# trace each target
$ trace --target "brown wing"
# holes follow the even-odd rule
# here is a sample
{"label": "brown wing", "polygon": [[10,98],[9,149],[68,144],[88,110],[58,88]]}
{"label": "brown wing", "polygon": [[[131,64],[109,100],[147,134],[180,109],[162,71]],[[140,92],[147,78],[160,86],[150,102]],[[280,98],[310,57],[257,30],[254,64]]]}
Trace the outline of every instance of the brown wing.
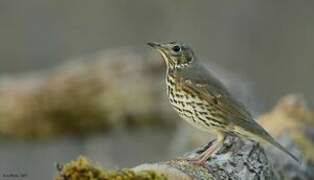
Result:
{"label": "brown wing", "polygon": [[211,105],[216,107],[217,109],[218,110],[222,112],[225,117],[226,120],[229,120],[234,122],[234,124],[238,124],[236,122],[237,120],[250,121],[254,121],[250,113],[246,110],[244,106],[233,98],[230,94],[226,92],[226,90],[223,92],[218,92],[218,90],[215,90],[215,87],[210,87],[210,85],[208,84],[204,84],[192,82],[191,80],[185,79],[181,77],[182,78],[176,79],[181,83],[178,83],[180,87],[184,90],[197,96],[198,96],[206,101]]}

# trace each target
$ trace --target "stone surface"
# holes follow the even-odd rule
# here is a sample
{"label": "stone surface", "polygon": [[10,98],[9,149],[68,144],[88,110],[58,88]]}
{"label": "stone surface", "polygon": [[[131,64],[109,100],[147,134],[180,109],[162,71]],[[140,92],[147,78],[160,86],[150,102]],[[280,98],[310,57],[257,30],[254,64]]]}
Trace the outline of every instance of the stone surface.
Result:
{"label": "stone surface", "polygon": [[[166,166],[170,168],[168,173],[172,174],[174,170],[182,172],[182,178],[189,177],[193,179],[209,179],[218,180],[229,179],[238,180],[249,179],[247,180],[256,179],[270,179],[275,180],[279,179],[276,171],[273,167],[268,158],[264,150],[258,143],[250,141],[243,141],[237,138],[231,137],[227,137],[221,150],[215,154],[203,165],[196,165],[186,160],[183,160],[183,158],[190,158],[194,157],[202,152],[206,146],[197,149],[191,152],[186,154],[182,157],[170,161],[157,163],[152,166],[152,164],[145,165],[141,165],[134,169],[157,170],[159,166]],[[211,145],[212,141],[207,145],[207,147]],[[166,176],[167,172],[163,171]]]}

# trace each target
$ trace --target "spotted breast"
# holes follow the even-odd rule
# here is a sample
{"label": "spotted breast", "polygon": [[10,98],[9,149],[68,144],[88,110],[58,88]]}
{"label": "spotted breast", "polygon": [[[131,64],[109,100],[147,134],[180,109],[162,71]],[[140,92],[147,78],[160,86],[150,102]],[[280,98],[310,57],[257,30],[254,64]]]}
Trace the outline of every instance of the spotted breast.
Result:
{"label": "spotted breast", "polygon": [[170,102],[172,106],[179,115],[185,120],[192,125],[202,130],[207,131],[215,129],[221,129],[224,127],[215,115],[214,107],[204,100],[200,99],[197,95],[185,91],[177,85],[176,79],[173,74],[169,73],[166,78],[167,90],[167,94]]}

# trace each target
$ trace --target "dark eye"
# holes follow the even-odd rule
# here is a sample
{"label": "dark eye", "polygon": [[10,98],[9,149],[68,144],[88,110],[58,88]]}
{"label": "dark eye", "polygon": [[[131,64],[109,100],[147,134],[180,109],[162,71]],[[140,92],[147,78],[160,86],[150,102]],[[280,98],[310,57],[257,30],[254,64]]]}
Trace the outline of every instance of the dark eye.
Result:
{"label": "dark eye", "polygon": [[179,52],[181,50],[180,46],[176,45],[171,49],[175,52]]}

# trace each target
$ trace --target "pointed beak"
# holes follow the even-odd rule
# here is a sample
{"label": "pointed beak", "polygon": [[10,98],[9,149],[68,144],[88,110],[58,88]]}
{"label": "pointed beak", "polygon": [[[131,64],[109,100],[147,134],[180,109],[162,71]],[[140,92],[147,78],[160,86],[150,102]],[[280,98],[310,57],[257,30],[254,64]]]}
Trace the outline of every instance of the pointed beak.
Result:
{"label": "pointed beak", "polygon": [[160,48],[161,46],[161,44],[156,42],[148,42],[147,44],[152,47],[155,48]]}
{"label": "pointed beak", "polygon": [[154,42],[148,42],[147,44],[155,49],[160,53],[163,58],[163,59],[166,63],[167,64],[173,64],[172,60],[171,59],[167,53],[167,50],[166,52],[167,46],[165,44]]}

